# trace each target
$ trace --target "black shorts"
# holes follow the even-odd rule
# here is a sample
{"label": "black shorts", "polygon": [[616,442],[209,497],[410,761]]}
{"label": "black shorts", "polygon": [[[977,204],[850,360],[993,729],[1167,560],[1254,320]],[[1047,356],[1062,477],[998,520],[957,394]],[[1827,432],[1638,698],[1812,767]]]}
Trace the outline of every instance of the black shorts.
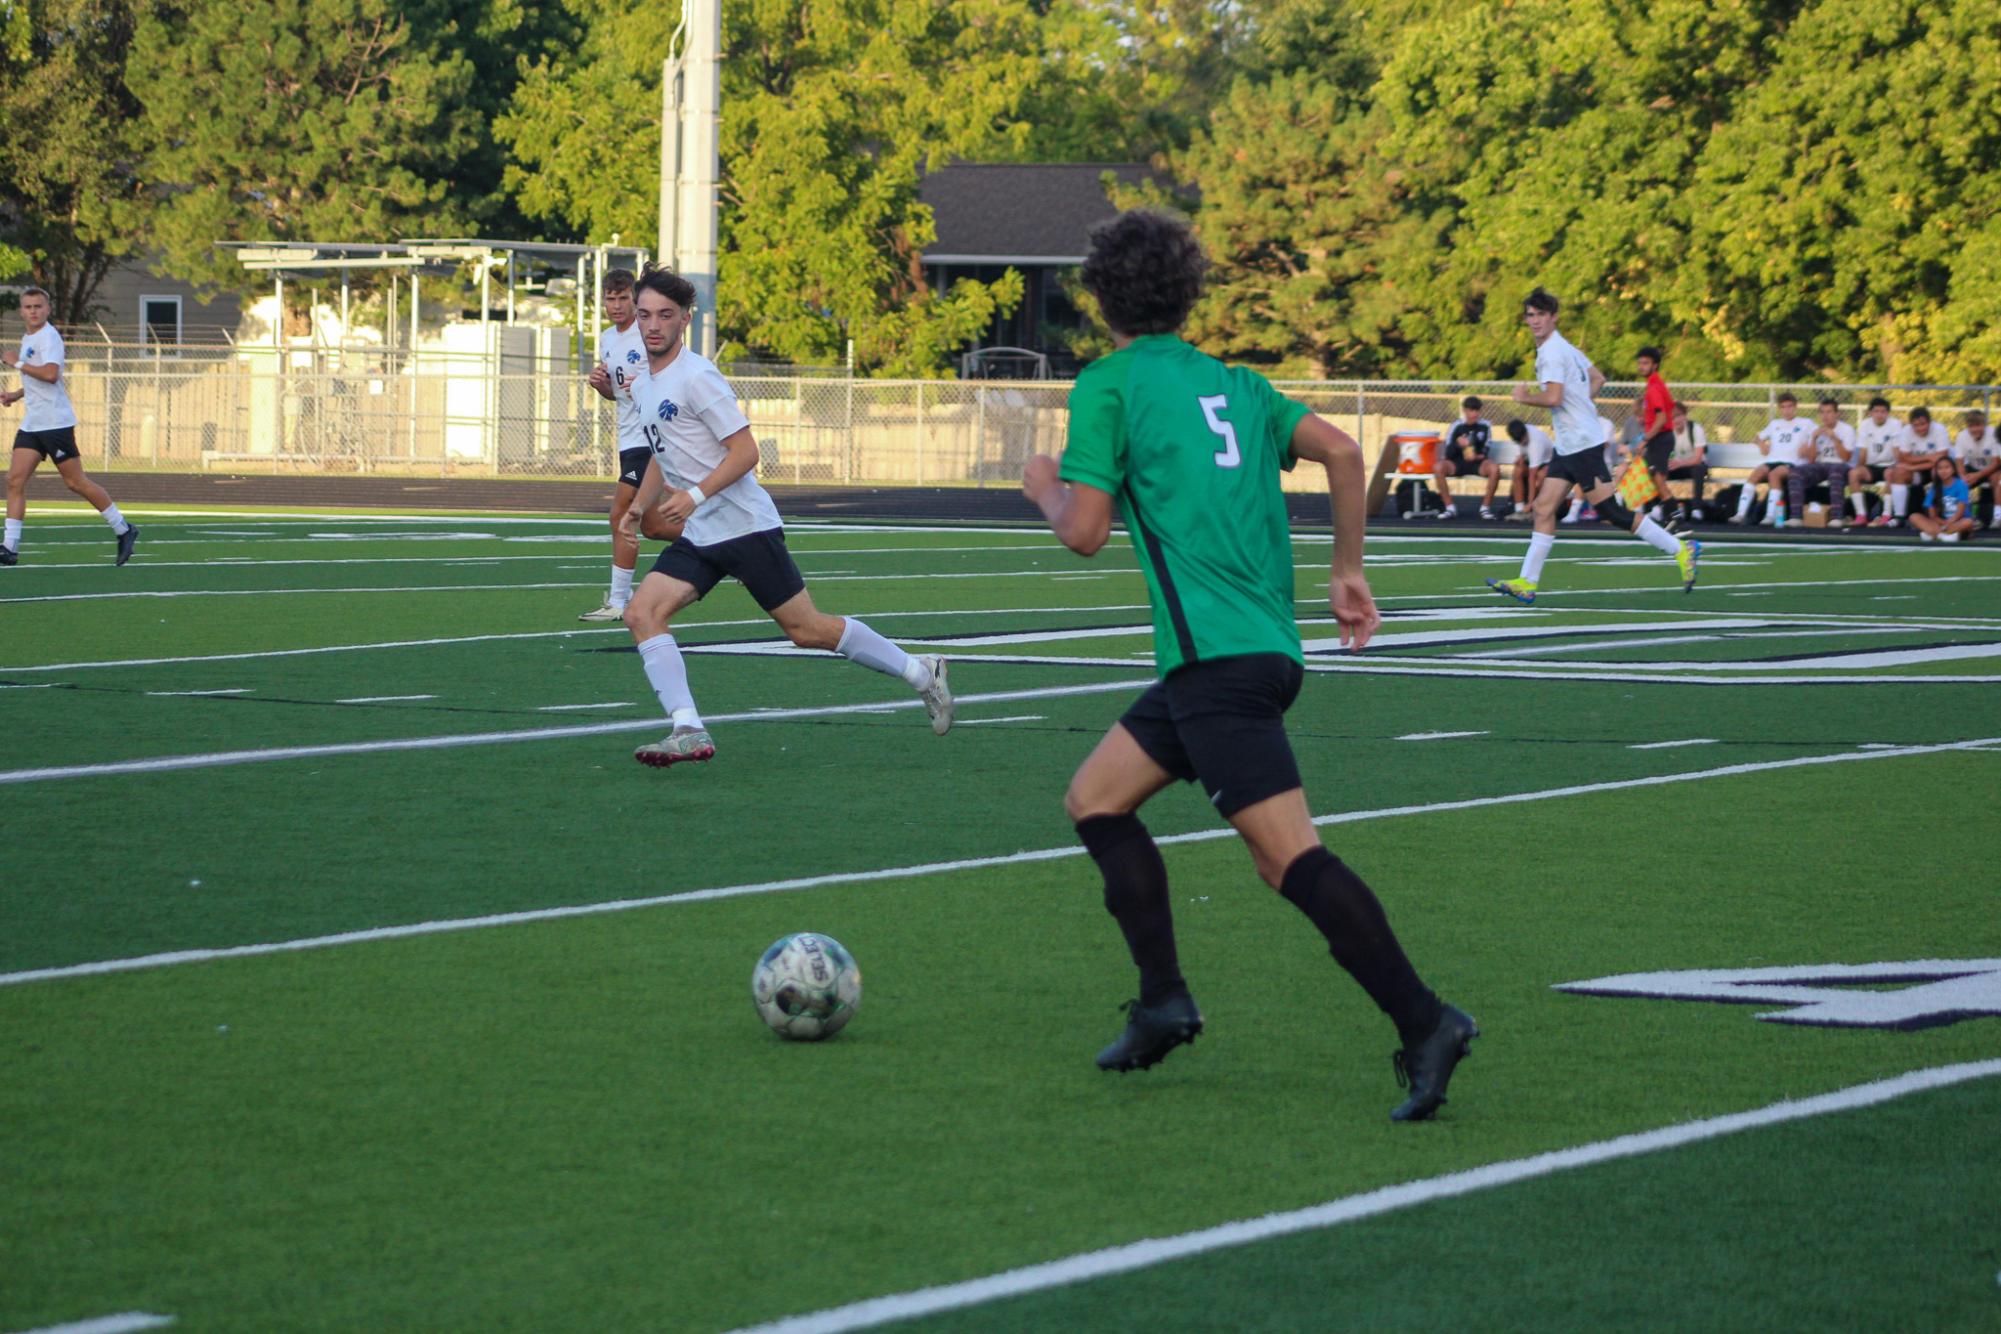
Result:
{"label": "black shorts", "polygon": [[1599,446],[1569,454],[1555,453],[1549,462],[1547,478],[1568,480],[1589,493],[1598,483],[1610,483],[1611,476],[1603,449]]}
{"label": "black shorts", "polygon": [[1285,654],[1264,653],[1202,661],[1181,667],[1145,692],[1119,720],[1153,762],[1181,781],[1200,781],[1211,801],[1226,818],[1255,803],[1302,786],[1300,776],[1284,727],[1283,716],[1298,694],[1304,678],[1301,664]]}
{"label": "black shorts", "polygon": [[1450,463],[1455,471],[1453,475],[1463,477],[1480,475],[1480,470],[1488,460],[1488,454],[1481,452],[1468,459],[1449,455],[1444,461]]}
{"label": "black shorts", "polygon": [[77,458],[79,454],[73,427],[63,427],[38,431],[18,430],[13,444],[13,449],[33,449],[55,464]]}
{"label": "black shorts", "polygon": [[738,580],[766,612],[772,611],[805,589],[803,577],[787,549],[782,528],[756,532],[707,546],[698,546],[681,536],[658,555],[653,571],[690,584],[696,591],[698,601],[726,576]]}
{"label": "black shorts", "polygon": [[1670,430],[1658,433],[1646,440],[1644,448],[1645,463],[1650,472],[1665,473],[1673,454],[1674,444],[1674,435]]}
{"label": "black shorts", "polygon": [[620,449],[618,457],[619,476],[618,480],[620,484],[637,488],[652,457],[651,448],[643,447]]}

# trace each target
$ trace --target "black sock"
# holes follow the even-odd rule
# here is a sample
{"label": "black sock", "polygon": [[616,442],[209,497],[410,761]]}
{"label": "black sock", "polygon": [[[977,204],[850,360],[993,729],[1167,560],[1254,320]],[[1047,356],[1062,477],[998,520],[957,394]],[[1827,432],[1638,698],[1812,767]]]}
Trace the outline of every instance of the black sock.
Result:
{"label": "black sock", "polygon": [[1349,972],[1396,1025],[1406,1047],[1426,1037],[1438,1022],[1442,1008],[1436,996],[1424,986],[1400,946],[1375,895],[1356,874],[1323,846],[1302,853],[1285,871],[1280,893],[1307,915],[1327,940],[1336,961]]}
{"label": "black sock", "polygon": [[1157,848],[1143,823],[1134,815],[1093,816],[1077,823],[1078,834],[1103,874],[1105,906],[1118,922],[1141,976],[1140,1003],[1155,1006],[1187,990],[1178,966],[1165,867]]}

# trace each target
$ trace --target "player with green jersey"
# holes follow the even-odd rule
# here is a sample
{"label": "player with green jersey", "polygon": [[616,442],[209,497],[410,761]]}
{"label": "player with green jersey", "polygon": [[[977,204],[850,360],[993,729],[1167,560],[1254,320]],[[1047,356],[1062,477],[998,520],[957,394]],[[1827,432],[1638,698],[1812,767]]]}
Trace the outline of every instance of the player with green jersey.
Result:
{"label": "player with green jersey", "polygon": [[1136,701],[1074,774],[1064,805],[1103,876],[1106,906],[1118,922],[1141,977],[1124,1034],[1097,1057],[1105,1070],[1146,1069],[1201,1032],[1204,1023],[1179,969],[1164,862],[1136,810],[1174,780],[1197,781],[1246,842],[1260,876],[1315,923],[1339,962],[1396,1024],[1401,1042],[1393,1063],[1410,1096],[1391,1113],[1393,1120],[1426,1120],[1444,1102],[1448,1081],[1478,1030],[1469,1016],[1441,1001],[1418,979],[1368,885],[1319,842],[1282,720],[1304,681],[1303,657],[1294,615],[1290,531],[1279,474],[1303,457],[1327,467],[1336,529],[1328,598],[1344,644],[1363,648],[1381,621],[1361,568],[1366,484],[1357,442],[1249,372],[1225,366],[1182,341],[1177,334],[1200,292],[1206,261],[1185,222],[1136,210],[1095,228],[1082,276],[1112,330],[1116,351],[1084,369],[1071,393],[1069,439],[1061,462],[1039,455],[1026,465],[1023,488],[1067,547],[1089,557],[1108,540],[1115,503],[1131,536],[1152,597],[1159,681]]}

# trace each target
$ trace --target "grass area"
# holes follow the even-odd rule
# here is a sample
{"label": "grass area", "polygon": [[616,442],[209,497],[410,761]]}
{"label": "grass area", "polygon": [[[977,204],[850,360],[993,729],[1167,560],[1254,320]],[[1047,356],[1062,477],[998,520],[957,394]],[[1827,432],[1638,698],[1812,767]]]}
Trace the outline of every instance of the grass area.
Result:
{"label": "grass area", "polygon": [[[1496,606],[1479,583],[1517,558],[1516,536],[1373,543],[1372,581],[1390,616],[1369,676],[1320,660],[1289,721],[1313,810],[1337,815],[1327,840],[1377,887],[1420,969],[1487,1029],[1438,1123],[1391,1127],[1390,1029],[1228,838],[1169,846],[1185,964],[1211,1028],[1148,1076],[1101,1077],[1089,1058],[1115,1032],[1132,975],[1085,858],[1005,859],[1074,845],[1059,804],[1066,776],[1148,675],[1143,587],[1123,542],[1086,564],[1030,533],[797,530],[791,539],[820,603],[905,640],[950,640],[964,726],[935,739],[901,684],[823,656],[735,651],[775,637],[739,590],[720,590],[681,627],[697,695],[717,731],[718,760],[658,774],[626,757],[661,724],[626,638],[574,622],[602,593],[603,544],[578,524],[493,524],[342,520],[153,520],[133,566],[96,565],[102,529],[43,524],[0,584],[0,886],[0,1329],[148,1309],[202,1329],[729,1327],[1287,1208],[2001,1051],[1994,1018],[1914,1032],[1797,1029],[1727,1006],[1562,995],[1554,984],[1620,972],[2001,955],[1987,826],[2001,753],[1940,747],[2000,737],[2001,565],[1987,549],[1868,551],[1726,543],[1692,597],[1622,543],[1561,542],[1537,608]],[[967,1327],[1238,1327],[1853,1323],[1973,1326],[1998,1297],[1972,1221],[2001,1184],[1978,1139],[2001,1095],[1990,1081],[942,1318]],[[797,929],[826,930],[856,951],[868,983],[859,1018],[829,1044],[786,1045],[757,1024],[747,978],[762,946]],[[833,874],[844,884],[11,985],[4,973]],[[1217,829],[1197,792],[1169,791],[1146,814],[1162,836]],[[1299,541],[1301,616],[1313,618],[1326,546]],[[156,772],[117,766],[226,753],[235,761]],[[291,758],[259,751],[372,746]]]}

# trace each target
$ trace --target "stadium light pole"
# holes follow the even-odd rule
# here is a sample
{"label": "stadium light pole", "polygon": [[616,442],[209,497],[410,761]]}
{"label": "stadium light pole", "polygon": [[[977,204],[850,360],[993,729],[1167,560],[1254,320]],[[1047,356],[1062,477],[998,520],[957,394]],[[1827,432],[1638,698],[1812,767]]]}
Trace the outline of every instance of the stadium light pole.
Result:
{"label": "stadium light pole", "polygon": [[705,355],[713,355],[716,345],[716,281],[718,238],[721,0],[684,0],[682,15],[662,71],[659,255],[695,287],[696,316],[689,343]]}

